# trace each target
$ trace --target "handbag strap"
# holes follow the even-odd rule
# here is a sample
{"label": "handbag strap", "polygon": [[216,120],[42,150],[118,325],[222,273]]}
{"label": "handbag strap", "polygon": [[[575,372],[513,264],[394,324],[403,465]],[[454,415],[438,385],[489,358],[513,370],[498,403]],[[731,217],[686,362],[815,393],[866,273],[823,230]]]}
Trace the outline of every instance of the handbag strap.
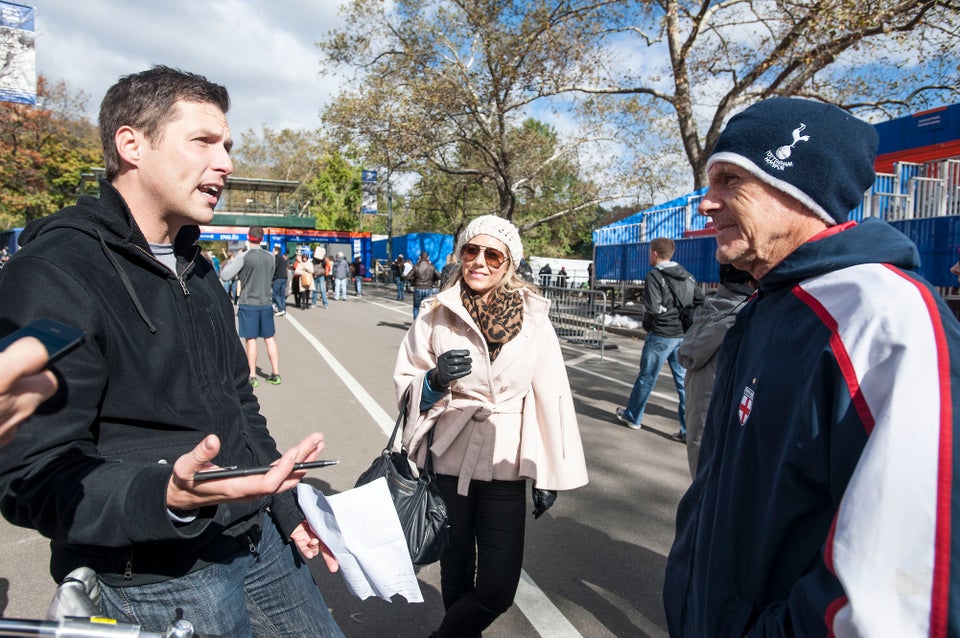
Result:
{"label": "handbag strap", "polygon": [[407,405],[410,393],[410,388],[408,387],[402,398],[402,407],[396,420],[395,425],[386,447],[386,451],[393,451],[395,442],[399,431],[406,421]]}
{"label": "handbag strap", "polygon": [[[402,407],[396,421],[394,428],[387,445],[386,450],[392,453],[398,433],[401,431],[401,426],[406,424],[407,405],[411,391],[408,387],[402,399],[403,409]],[[434,428],[431,427],[427,436],[427,452],[425,456],[424,472],[429,478],[434,475],[432,464],[432,454],[430,450],[434,439]]]}

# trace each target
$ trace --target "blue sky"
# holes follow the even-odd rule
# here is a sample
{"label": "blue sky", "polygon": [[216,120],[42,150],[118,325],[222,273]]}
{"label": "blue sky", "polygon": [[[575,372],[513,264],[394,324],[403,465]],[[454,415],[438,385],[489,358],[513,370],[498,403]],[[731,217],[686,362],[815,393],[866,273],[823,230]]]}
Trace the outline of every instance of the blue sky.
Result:
{"label": "blue sky", "polygon": [[274,129],[291,128],[313,128],[319,126],[319,109],[337,89],[337,79],[319,77],[319,56],[315,44],[329,28],[340,25],[337,10],[343,0],[154,0],[147,2],[124,0],[15,0],[36,8],[36,55],[38,72],[51,80],[66,80],[74,90],[81,89],[87,93],[90,116],[94,120],[104,92],[122,75],[143,70],[155,64],[165,64],[201,74],[229,88],[232,102],[229,118],[235,137],[250,127],[258,131],[263,123]]}

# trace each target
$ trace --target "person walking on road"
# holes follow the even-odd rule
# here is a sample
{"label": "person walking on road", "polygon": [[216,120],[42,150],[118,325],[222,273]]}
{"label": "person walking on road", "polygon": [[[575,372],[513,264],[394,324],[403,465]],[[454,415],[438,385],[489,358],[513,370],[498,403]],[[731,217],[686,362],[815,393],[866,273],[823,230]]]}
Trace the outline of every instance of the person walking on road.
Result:
{"label": "person walking on road", "polygon": [[332,269],[334,280],[334,300],[347,300],[347,280],[349,276],[349,265],[342,252],[338,252]]}
{"label": "person walking on road", "polygon": [[399,254],[398,256],[391,266],[395,284],[396,286],[396,299],[401,301],[405,299],[405,286],[404,259],[402,254]]}
{"label": "person walking on road", "polygon": [[413,318],[416,319],[419,313],[422,301],[438,293],[437,283],[440,279],[440,274],[430,260],[427,251],[422,251],[418,261],[409,274],[409,279],[413,287]]}
{"label": "person walking on road", "polygon": [[[0,453],[0,510],[11,523],[36,530],[50,539],[50,572],[57,582],[80,566],[97,572],[102,615],[141,627],[144,632],[161,632],[179,614],[207,634],[250,638],[254,635],[342,637],[305,561],[324,552],[328,567],[336,568],[335,560],[306,521],[292,490],[304,475],[293,464],[316,459],[323,446],[323,435],[314,431],[282,455],[267,428],[249,380],[247,359],[236,333],[234,310],[209,262],[200,256],[200,224],[209,224],[232,169],[227,89],[196,75],[158,65],[146,71],[123,77],[107,91],[100,108],[100,127],[106,173],[96,198],[83,195],[76,205],[28,224],[20,237],[22,247],[4,268],[0,283],[0,325],[22,325],[42,316],[74,325],[88,334],[86,340],[53,365],[63,392],[56,410],[38,411],[21,424],[19,433]],[[272,467],[266,474],[195,482],[195,473],[229,465]],[[267,255],[262,298],[269,305],[273,259]]]}
{"label": "person walking on road", "polygon": [[351,266],[351,273],[354,279],[356,297],[362,297],[362,283],[363,279],[366,275],[366,269],[364,264],[359,256],[356,256]]}
{"label": "person walking on road", "polygon": [[625,407],[616,409],[615,415],[623,424],[632,429],[641,429],[646,405],[665,361],[669,364],[679,399],[678,412],[680,430],[672,436],[681,443],[686,441],[684,369],[677,358],[677,350],[682,342],[684,331],[680,315],[683,306],[703,304],[704,295],[688,271],[672,260],[676,244],[668,238],[655,238],[649,245],[649,260],[651,268],[646,275],[643,296],[644,313],[643,324],[647,332],[641,354],[639,373]]}
{"label": "person walking on road", "polygon": [[275,337],[275,327],[273,309],[271,301],[273,292],[273,280],[276,269],[276,258],[261,248],[264,232],[262,227],[253,226],[248,230],[248,248],[223,267],[221,277],[225,279],[237,277],[241,285],[237,318],[239,336],[245,340],[246,353],[250,371],[249,380],[253,387],[258,387],[257,368],[257,338],[263,338],[272,370],[266,381],[277,386],[282,382],[279,372],[279,351]]}
{"label": "person walking on road", "polygon": [[570,490],[587,484],[587,474],[574,406],[560,345],[548,316],[549,302],[516,274],[516,266],[524,252],[517,228],[508,221],[492,214],[472,220],[458,239],[461,267],[450,286],[426,302],[403,340],[397,359],[394,376],[400,408],[408,413],[403,443],[421,468],[429,453],[448,508],[451,542],[441,559],[441,587],[445,614],[433,638],[477,636],[513,605],[523,561],[528,479],[532,488],[533,516],[539,519],[555,502],[558,490]]}
{"label": "person walking on road", "polygon": [[723,341],[696,477],[677,508],[675,540],[668,556],[663,594],[670,636],[955,636],[960,634],[960,592],[957,443],[960,439],[960,326],[938,291],[920,277],[918,248],[910,239],[879,218],[847,221],[875,180],[876,128],[835,106],[805,99],[773,98],[757,102],[730,119],[706,161],[708,189],[698,207],[716,226],[717,260],[749,272],[760,283],[757,295],[742,308]]}
{"label": "person walking on road", "polygon": [[312,298],[312,306],[316,309],[319,295],[323,309],[328,308],[327,285],[327,261],[326,250],[323,245],[318,245],[313,252],[312,263],[314,270],[314,286]]}
{"label": "person walking on road", "polygon": [[314,266],[311,260],[306,253],[301,253],[298,257],[294,271],[294,275],[297,279],[299,284],[297,299],[297,304],[299,309],[304,310],[311,308],[311,297],[314,293],[316,284],[314,276],[315,272]]}
{"label": "person walking on road", "polygon": [[279,246],[276,246],[273,251],[275,264],[272,283],[273,303],[276,308],[276,316],[286,316],[286,304],[289,270],[289,263],[286,257],[281,251]]}

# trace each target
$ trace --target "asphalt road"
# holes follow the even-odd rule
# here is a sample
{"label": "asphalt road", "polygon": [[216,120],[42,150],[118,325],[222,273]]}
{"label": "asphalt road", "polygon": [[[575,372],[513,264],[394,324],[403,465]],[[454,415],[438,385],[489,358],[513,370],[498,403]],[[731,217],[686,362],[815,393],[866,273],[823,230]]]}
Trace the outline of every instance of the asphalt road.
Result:
{"label": "asphalt road", "polygon": [[[674,532],[675,507],[689,482],[684,446],[669,438],[678,428],[675,394],[667,367],[663,371],[644,418],[644,430],[634,431],[618,425],[612,410],[624,404],[636,376],[642,340],[627,336],[608,335],[605,352],[562,341],[576,404],[591,482],[584,488],[560,494],[555,506],[539,520],[529,519],[523,579],[516,605],[483,633],[489,638],[524,637],[659,637],[667,635],[661,599],[663,571]],[[352,295],[345,301],[330,300],[330,308],[302,311],[290,307],[288,317],[277,319],[283,383],[277,387],[262,382],[256,392],[280,448],[289,447],[311,431],[323,431],[327,445],[322,457],[340,459],[340,465],[310,471],[307,481],[328,495],[349,489],[383,447],[397,412],[391,377],[397,348],[412,319],[410,294],[404,302],[396,301],[393,287],[365,286],[363,298]],[[438,563],[417,569],[425,603],[409,604],[399,595],[391,603],[374,598],[361,601],[349,593],[339,574],[329,574],[320,561],[312,561],[314,575],[344,633],[350,638],[428,636],[442,617]],[[49,575],[47,542],[33,531],[0,523],[0,610],[6,618],[43,618],[55,587]],[[268,373],[268,363],[261,344],[260,361]]]}

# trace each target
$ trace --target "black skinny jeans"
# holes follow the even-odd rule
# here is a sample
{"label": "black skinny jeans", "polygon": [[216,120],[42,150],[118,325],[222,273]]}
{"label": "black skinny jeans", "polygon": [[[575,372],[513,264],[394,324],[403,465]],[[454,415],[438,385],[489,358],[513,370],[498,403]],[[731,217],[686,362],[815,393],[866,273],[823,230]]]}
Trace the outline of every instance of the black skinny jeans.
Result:
{"label": "black skinny jeans", "polygon": [[437,480],[447,504],[450,527],[450,544],[441,558],[441,590],[446,612],[440,627],[433,635],[437,638],[475,638],[499,616],[512,606],[519,582],[523,558],[526,506],[526,481],[471,481],[466,497],[457,494],[458,476],[437,475]]}

